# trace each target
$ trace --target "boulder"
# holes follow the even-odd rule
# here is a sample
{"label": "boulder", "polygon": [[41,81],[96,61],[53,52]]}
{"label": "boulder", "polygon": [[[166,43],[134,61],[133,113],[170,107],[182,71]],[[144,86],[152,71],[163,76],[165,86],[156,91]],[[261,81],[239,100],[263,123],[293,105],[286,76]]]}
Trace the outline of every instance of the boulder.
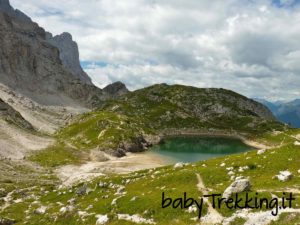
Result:
{"label": "boulder", "polygon": [[0,217],[0,225],[12,225],[16,223],[16,221],[11,219],[3,218]]}
{"label": "boulder", "polygon": [[46,206],[42,206],[40,207],[33,212],[36,214],[42,215],[46,213],[47,207]]}
{"label": "boulder", "polygon": [[179,162],[174,165],[174,169],[179,168],[183,168],[184,167],[184,163],[180,162]]}
{"label": "boulder", "polygon": [[293,176],[291,172],[289,171],[280,171],[278,175],[275,176],[275,179],[276,177],[279,181],[283,181],[284,182],[289,180],[292,179]]}
{"label": "boulder", "polygon": [[257,151],[257,155],[260,155],[265,153],[266,151],[266,149],[261,149]]}
{"label": "boulder", "polygon": [[235,181],[225,190],[222,197],[226,199],[230,198],[233,195],[231,194],[239,193],[243,192],[248,191],[250,190],[251,186],[249,179],[241,177],[237,177]]}
{"label": "boulder", "polygon": [[101,225],[106,224],[109,220],[108,216],[106,215],[97,215],[96,218],[97,218],[96,225]]}
{"label": "boulder", "polygon": [[82,196],[87,194],[87,187],[88,186],[84,185],[83,186],[78,188],[76,192],[77,195]]}
{"label": "boulder", "polygon": [[300,146],[300,142],[299,141],[295,141],[294,144],[296,146]]}

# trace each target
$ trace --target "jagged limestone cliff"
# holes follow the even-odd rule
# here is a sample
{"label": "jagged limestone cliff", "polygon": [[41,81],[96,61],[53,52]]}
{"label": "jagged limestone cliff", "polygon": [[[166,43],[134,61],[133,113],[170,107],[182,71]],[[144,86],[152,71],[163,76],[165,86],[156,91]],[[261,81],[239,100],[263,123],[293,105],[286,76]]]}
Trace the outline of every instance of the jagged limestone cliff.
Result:
{"label": "jagged limestone cliff", "polygon": [[0,0],[0,82],[3,84],[41,104],[48,105],[60,105],[69,106],[80,105],[88,107],[93,107],[100,104],[103,100],[107,99],[109,95],[93,85],[81,68],[79,64],[77,54],[75,54],[75,58],[70,61],[70,54],[76,53],[78,50],[72,41],[70,43],[74,48],[69,52],[63,47],[58,47],[48,40],[45,30],[30,20],[31,19],[19,11],[12,8],[9,4],[9,0]]}

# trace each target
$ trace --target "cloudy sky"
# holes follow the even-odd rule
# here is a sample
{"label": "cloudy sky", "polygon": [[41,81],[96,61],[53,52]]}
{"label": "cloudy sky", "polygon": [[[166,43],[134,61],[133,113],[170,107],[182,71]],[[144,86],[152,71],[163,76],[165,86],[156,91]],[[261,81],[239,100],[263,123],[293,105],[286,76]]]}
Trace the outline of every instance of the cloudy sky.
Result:
{"label": "cloudy sky", "polygon": [[233,90],[250,97],[259,97],[271,100],[288,100],[300,97],[300,0],[202,0],[50,0],[10,0],[13,6],[20,9],[53,34],[59,34],[65,31],[70,32],[79,45],[81,62],[85,70],[92,78],[95,84],[101,87],[118,80],[123,81],[132,90],[156,83],[176,83],[201,87],[221,87]]}

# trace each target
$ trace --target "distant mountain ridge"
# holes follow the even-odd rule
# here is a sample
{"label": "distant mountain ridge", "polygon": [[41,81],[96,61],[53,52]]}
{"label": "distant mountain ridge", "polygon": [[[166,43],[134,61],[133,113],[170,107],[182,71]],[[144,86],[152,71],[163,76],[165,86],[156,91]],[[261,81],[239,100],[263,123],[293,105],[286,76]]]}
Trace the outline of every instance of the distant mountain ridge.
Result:
{"label": "distant mountain ridge", "polygon": [[278,119],[279,120],[292,126],[298,128],[300,127],[300,99],[296,99],[292,101],[288,102],[275,102],[275,103],[262,99],[254,99],[259,102],[260,102],[269,108],[272,112]]}

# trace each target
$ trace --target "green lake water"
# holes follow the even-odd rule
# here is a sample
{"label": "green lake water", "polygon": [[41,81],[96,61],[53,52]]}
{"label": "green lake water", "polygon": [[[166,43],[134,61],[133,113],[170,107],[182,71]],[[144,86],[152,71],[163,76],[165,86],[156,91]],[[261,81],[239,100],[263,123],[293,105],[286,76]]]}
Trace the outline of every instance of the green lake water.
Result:
{"label": "green lake water", "polygon": [[159,145],[153,146],[147,154],[157,155],[165,161],[169,163],[184,162],[195,162],[228,155],[248,151],[254,148],[243,143],[241,140],[218,137],[174,137],[165,139],[164,143]]}

